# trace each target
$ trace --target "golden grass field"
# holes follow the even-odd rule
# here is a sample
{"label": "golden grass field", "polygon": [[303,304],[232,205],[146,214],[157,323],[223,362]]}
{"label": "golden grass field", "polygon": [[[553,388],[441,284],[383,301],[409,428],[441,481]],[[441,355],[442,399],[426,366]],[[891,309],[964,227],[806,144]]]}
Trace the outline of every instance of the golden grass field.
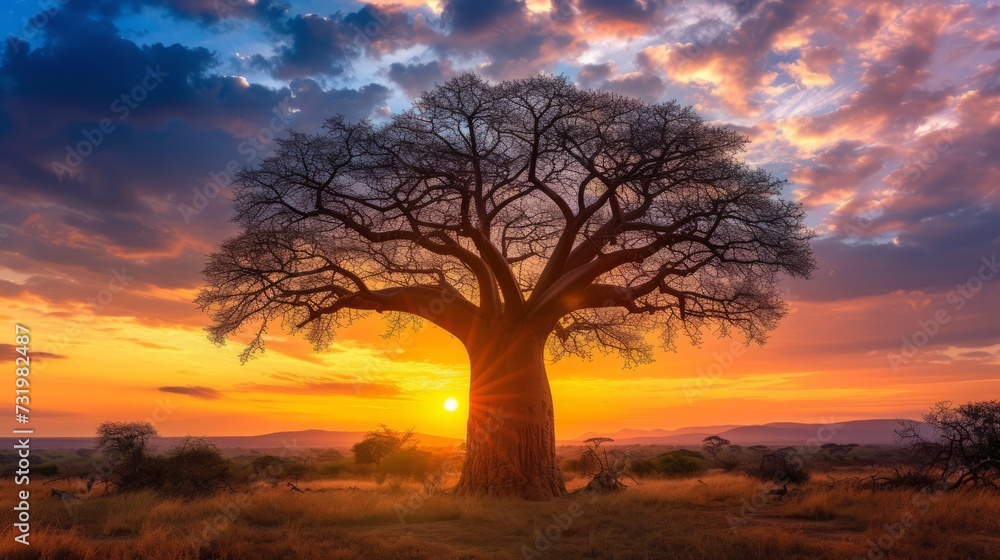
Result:
{"label": "golden grass field", "polygon": [[[315,482],[301,486],[326,491],[295,493],[286,488],[266,488],[250,494],[225,494],[189,501],[165,498],[152,492],[87,497],[70,511],[59,498],[48,497],[49,485],[33,488],[31,546],[14,543],[12,526],[5,524],[0,558],[69,560],[186,559],[485,559],[561,558],[572,559],[847,559],[866,556],[871,542],[885,545],[871,554],[873,558],[980,559],[1000,558],[1000,494],[981,492],[915,494],[909,491],[859,491],[843,485],[833,487],[821,476],[782,499],[762,496],[768,487],[734,474],[717,473],[687,480],[647,479],[619,494],[592,496],[576,494],[546,502],[461,498],[449,494],[425,495],[419,485],[378,487],[370,481]],[[4,480],[0,496],[14,496],[13,482]],[[190,542],[200,536],[205,544],[197,553]],[[5,499],[0,507],[10,513],[14,502]]]}

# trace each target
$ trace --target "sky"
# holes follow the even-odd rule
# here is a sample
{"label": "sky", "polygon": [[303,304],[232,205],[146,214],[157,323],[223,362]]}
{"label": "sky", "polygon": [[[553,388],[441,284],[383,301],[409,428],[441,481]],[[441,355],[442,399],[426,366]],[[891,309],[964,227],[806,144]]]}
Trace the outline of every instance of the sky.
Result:
{"label": "sky", "polygon": [[[0,8],[3,43],[0,65],[0,331],[0,351],[14,361],[15,324],[31,329],[31,420],[38,436],[88,436],[104,420],[150,420],[163,435],[246,435],[298,429],[369,430],[381,423],[444,436],[464,437],[469,363],[459,342],[431,325],[398,339],[384,339],[385,326],[376,316],[341,330],[331,348],[316,354],[300,336],[272,329],[264,355],[241,366],[239,339],[214,347],[203,330],[209,320],[194,304],[207,254],[233,234],[230,174],[261,160],[287,130],[314,131],[332,114],[382,121],[405,109],[420,92],[467,70],[496,81],[544,73],[563,75],[581,87],[609,90],[655,102],[675,99],[696,109],[707,122],[734,128],[751,138],[745,159],[788,181],[784,195],[805,205],[818,267],[811,280],[787,282],[781,287],[791,310],[763,347],[709,336],[698,347],[679,342],[677,352],[657,351],[656,362],[625,370],[617,357],[567,358],[549,365],[558,439],[589,432],[780,421],[827,422],[871,418],[915,418],[936,402],[982,400],[1000,396],[1000,5],[984,2],[883,1],[631,0],[401,0],[375,3],[263,0],[12,0]],[[460,402],[456,413],[441,406],[449,396]]]}

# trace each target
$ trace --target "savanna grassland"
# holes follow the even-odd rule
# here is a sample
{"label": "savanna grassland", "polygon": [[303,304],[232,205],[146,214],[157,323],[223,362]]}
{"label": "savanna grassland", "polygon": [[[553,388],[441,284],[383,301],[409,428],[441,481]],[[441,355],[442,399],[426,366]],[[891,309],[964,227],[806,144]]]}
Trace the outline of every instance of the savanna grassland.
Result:
{"label": "savanna grassland", "polygon": [[[12,526],[6,523],[0,545],[0,557],[13,560],[226,559],[498,559],[551,558],[615,560],[685,558],[728,559],[806,559],[887,558],[979,559],[1000,558],[1000,494],[979,490],[944,492],[901,490],[862,490],[830,480],[863,473],[857,471],[818,473],[800,487],[792,486],[784,498],[765,494],[775,486],[717,470],[685,479],[645,478],[620,493],[587,495],[578,493],[544,502],[458,497],[446,489],[429,492],[416,483],[376,483],[369,478],[301,481],[298,492],[284,485],[243,492],[223,492],[191,499],[173,498],[148,490],[103,496],[99,491],[69,502],[47,495],[51,486],[33,485],[31,545],[14,543]],[[14,483],[6,479],[0,487],[0,509],[11,514]],[[586,480],[568,480],[569,488],[580,488]]]}

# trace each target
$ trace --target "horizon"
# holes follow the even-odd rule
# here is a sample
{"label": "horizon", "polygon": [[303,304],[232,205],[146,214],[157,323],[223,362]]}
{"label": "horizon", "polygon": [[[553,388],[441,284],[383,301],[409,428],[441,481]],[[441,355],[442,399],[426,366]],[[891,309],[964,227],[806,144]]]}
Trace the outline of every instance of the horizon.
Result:
{"label": "horizon", "polygon": [[[709,425],[688,425],[671,428],[656,427],[652,428],[641,428],[625,427],[583,432],[574,437],[565,437],[557,431],[556,437],[557,441],[579,441],[583,436],[592,434],[609,435],[624,431],[651,432],[659,431],[672,432],[680,430],[689,430],[695,428],[705,428],[722,427],[727,429],[748,427],[767,426],[775,424],[797,424],[806,426],[821,425],[837,425],[849,422],[880,421],[895,421],[912,420],[923,422],[915,418],[894,417],[896,418],[876,417],[874,418],[853,418],[849,419],[835,418],[830,418],[815,422],[801,422],[782,420],[743,424],[737,423],[725,423]],[[316,431],[335,433],[367,433],[372,429],[352,430],[332,428],[302,428],[293,430],[277,429],[269,432],[241,433],[159,433],[160,438],[182,438],[187,436],[213,438],[220,437],[250,437],[267,436],[284,433],[292,433]],[[94,434],[88,435],[82,433],[80,435],[58,434],[44,434],[36,436],[41,439],[46,438],[60,439],[67,438],[95,438]],[[423,431],[417,426],[411,426],[414,430],[414,434],[453,439],[465,441],[464,434],[457,437]]]}

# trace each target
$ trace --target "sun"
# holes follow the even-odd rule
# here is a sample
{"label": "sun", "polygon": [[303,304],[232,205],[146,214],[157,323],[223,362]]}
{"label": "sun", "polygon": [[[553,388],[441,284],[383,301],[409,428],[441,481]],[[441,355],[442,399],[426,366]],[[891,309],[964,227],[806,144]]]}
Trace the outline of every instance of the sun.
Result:
{"label": "sun", "polygon": [[456,399],[449,397],[444,402],[444,409],[450,412],[456,411],[458,407],[458,403]]}

